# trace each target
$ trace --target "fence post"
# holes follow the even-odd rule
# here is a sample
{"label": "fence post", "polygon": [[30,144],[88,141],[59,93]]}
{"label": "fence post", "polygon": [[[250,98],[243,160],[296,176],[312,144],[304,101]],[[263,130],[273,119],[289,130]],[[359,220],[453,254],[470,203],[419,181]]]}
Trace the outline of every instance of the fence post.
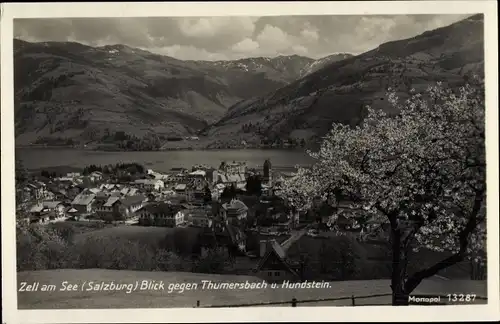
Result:
{"label": "fence post", "polygon": [[292,302],[292,307],[296,307],[297,303],[297,299],[295,298],[293,298],[291,302]]}
{"label": "fence post", "polygon": [[355,299],[354,295],[351,296],[352,306],[355,306]]}

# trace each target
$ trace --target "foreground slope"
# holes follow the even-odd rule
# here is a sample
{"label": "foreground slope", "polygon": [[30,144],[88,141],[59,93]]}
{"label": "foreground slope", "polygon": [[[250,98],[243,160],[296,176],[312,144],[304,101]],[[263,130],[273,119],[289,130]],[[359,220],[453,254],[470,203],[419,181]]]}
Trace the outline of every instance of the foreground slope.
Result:
{"label": "foreground slope", "polygon": [[295,137],[315,142],[327,132],[333,122],[339,122],[355,125],[361,121],[366,112],[366,105],[392,113],[385,99],[386,90],[393,87],[403,99],[413,87],[417,92],[425,90],[430,84],[440,81],[453,87],[462,83],[473,74],[483,75],[484,61],[483,15],[475,15],[451,25],[424,33],[412,38],[386,43],[371,51],[330,64],[286,86],[260,98],[246,100],[231,107],[223,118],[205,130],[203,134],[215,139],[213,145],[219,145],[222,141],[236,145],[244,139],[247,143],[258,142],[264,139]]}
{"label": "foreground slope", "polygon": [[[170,283],[198,283],[198,289],[183,292],[153,291],[134,291],[129,294],[123,291],[86,291],[18,292],[18,301],[19,309],[71,309],[80,308],[84,309],[99,308],[149,308],[194,307],[199,299],[201,306],[219,306],[235,304],[250,304],[276,302],[287,302],[294,298],[301,300],[314,300],[328,298],[348,297],[348,300],[315,302],[303,304],[305,306],[349,306],[351,302],[349,297],[379,294],[390,294],[389,280],[345,281],[331,282],[329,288],[305,289],[271,289],[269,285],[267,289],[241,290],[202,290],[201,280],[210,280],[214,282],[262,282],[258,278],[250,276],[204,274],[181,272],[154,272],[92,269],[80,270],[63,269],[23,272],[18,273],[18,287],[21,282],[58,285],[58,290],[63,281],[80,285],[85,282],[109,282],[130,284],[137,281],[150,280],[163,281],[167,290]],[[486,296],[486,282],[481,281],[426,279],[416,290],[415,294],[433,294],[438,295],[460,292],[474,293],[478,296]],[[374,298],[357,300],[356,305],[370,304],[389,305],[391,300],[390,295]],[[477,299],[477,303],[484,303],[484,300]]]}

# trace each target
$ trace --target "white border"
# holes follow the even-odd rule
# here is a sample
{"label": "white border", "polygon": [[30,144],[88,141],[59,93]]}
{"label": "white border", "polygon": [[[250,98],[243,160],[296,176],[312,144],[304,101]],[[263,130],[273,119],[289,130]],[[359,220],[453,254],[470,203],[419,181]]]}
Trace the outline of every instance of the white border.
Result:
{"label": "white border", "polygon": [[[402,1],[356,2],[352,1],[318,2],[260,2],[138,3],[30,3],[2,4],[1,29],[1,112],[2,244],[2,294],[4,323],[93,323],[116,322],[156,323],[171,322],[220,322],[245,321],[253,322],[272,321],[397,321],[465,321],[498,320],[500,312],[499,279],[498,158],[498,66],[497,1],[477,1]],[[31,310],[17,311],[15,256],[15,220],[14,213],[15,197],[13,188],[14,176],[14,149],[13,96],[13,41],[13,18],[72,17],[111,17],[182,16],[245,16],[346,14],[418,14],[468,14],[483,13],[485,18],[485,36],[486,106],[488,194],[487,198],[488,206],[488,305],[468,306],[428,306],[424,308],[417,306],[398,307],[384,306],[365,306],[361,308],[343,307],[275,307],[224,309],[131,309],[85,310]]]}

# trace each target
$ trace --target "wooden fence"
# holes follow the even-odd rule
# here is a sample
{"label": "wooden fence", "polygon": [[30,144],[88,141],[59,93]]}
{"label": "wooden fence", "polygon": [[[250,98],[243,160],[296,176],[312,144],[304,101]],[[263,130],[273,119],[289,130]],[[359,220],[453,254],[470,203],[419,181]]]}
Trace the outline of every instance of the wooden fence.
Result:
{"label": "wooden fence", "polygon": [[[389,297],[393,295],[390,292],[385,294],[378,294],[359,296],[350,296],[331,298],[327,298],[307,300],[297,300],[295,297],[288,301],[270,302],[240,304],[212,305],[203,306],[199,300],[194,308],[227,308],[244,307],[267,306],[277,306],[289,304],[292,307],[297,307],[298,304],[305,304],[312,303],[333,301],[350,300],[350,306],[380,306],[391,305],[390,303],[368,304],[357,304],[356,301],[380,297]],[[425,295],[419,294],[417,295],[411,295],[420,298],[433,298],[440,297],[441,302],[428,303],[426,302],[410,302],[409,305],[449,305],[453,304],[458,305],[466,303],[457,303],[445,302],[449,299],[447,295]],[[487,297],[478,296],[474,297],[476,301],[482,301],[483,304],[487,302]]]}

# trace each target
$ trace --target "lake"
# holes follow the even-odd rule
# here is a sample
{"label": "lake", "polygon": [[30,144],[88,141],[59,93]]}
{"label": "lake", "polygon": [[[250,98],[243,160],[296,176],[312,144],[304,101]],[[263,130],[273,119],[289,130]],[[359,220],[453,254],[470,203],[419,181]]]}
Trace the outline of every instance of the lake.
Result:
{"label": "lake", "polygon": [[177,151],[131,152],[110,152],[72,149],[38,148],[17,148],[16,153],[16,158],[20,158],[27,169],[36,169],[61,166],[82,167],[93,164],[101,165],[131,162],[139,163],[149,168],[159,171],[167,171],[175,167],[190,167],[196,164],[203,164],[218,167],[222,161],[246,161],[249,167],[261,167],[266,159],[270,159],[274,167],[293,167],[297,165],[305,166],[310,165],[313,160],[302,150],[281,150],[263,149],[221,150]]}

